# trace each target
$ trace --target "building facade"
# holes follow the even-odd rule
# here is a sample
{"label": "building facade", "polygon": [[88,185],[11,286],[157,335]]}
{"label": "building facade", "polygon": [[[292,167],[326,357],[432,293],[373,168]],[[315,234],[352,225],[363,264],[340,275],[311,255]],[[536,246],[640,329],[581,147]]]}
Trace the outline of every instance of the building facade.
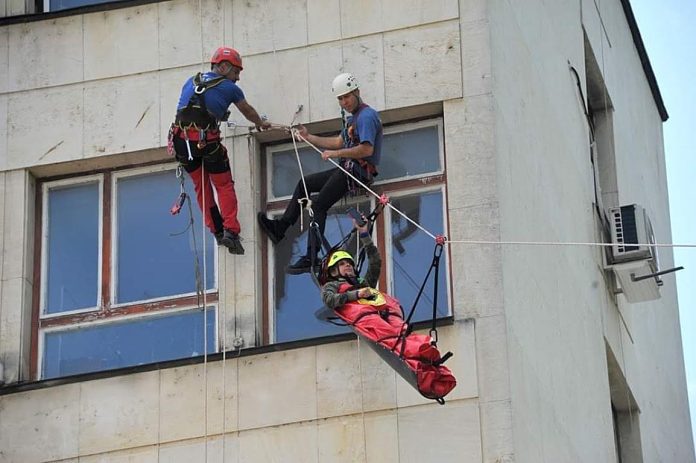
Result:
{"label": "building facade", "polygon": [[[655,299],[629,303],[631,284],[619,279],[609,250],[598,246],[513,244],[517,242],[587,243],[612,241],[609,209],[639,203],[650,218],[656,243],[671,242],[662,129],[667,115],[627,0],[594,1],[366,0],[178,0],[162,2],[134,1],[91,5],[6,2],[0,25],[0,171],[0,363],[0,462],[210,462],[694,462],[674,277],[666,274]],[[306,231],[297,223],[284,243],[273,247],[255,226],[256,211],[281,212],[300,174],[292,142],[285,131],[251,132],[236,109],[223,129],[239,201],[245,256],[228,255],[203,229],[196,207],[172,217],[168,210],[181,188],[166,144],[183,80],[207,68],[211,51],[223,44],[239,49],[245,62],[240,84],[249,102],[274,123],[302,122],[314,133],[337,133],[341,114],[329,86],[335,74],[348,71],[358,76],[364,101],[379,110],[385,127],[383,162],[374,189],[431,233],[448,236],[437,295],[431,281],[414,317],[425,324],[437,296],[438,345],[456,354],[448,362],[459,382],[443,407],[420,396],[364,344],[344,330],[317,321],[313,312],[322,305],[310,277],[285,275],[284,266],[301,252]],[[433,239],[389,209],[377,219],[374,236],[385,260],[380,285],[409,308],[432,259]],[[373,196],[360,194],[334,207],[326,233],[335,242],[350,226],[344,210],[353,204],[367,211],[376,204]],[[298,149],[305,172],[325,168],[311,147]],[[659,248],[659,269],[675,267],[670,248]]]}

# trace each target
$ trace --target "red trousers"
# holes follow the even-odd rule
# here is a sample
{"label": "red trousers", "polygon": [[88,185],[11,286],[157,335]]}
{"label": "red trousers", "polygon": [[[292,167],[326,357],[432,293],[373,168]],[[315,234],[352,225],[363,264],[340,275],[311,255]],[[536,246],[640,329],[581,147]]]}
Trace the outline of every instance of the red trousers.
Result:
{"label": "red trousers", "polygon": [[[195,187],[197,200],[203,214],[206,226],[214,233],[222,232],[223,227],[239,235],[240,225],[237,218],[238,210],[238,204],[226,149],[219,141],[209,141],[199,148],[197,142],[174,136],[172,140],[176,158],[190,175]],[[217,203],[213,192],[213,188],[217,197]]]}

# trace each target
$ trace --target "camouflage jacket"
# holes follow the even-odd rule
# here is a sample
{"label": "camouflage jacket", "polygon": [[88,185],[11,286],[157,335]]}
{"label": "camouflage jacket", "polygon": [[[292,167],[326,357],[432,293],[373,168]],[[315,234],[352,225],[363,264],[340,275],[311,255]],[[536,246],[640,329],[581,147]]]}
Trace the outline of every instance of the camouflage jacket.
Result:
{"label": "camouflage jacket", "polygon": [[[381,257],[379,251],[373,242],[370,236],[360,238],[362,246],[366,249],[367,257],[369,261],[369,266],[364,278],[358,278],[358,287],[376,287],[379,280],[381,269]],[[354,289],[341,293],[338,292],[341,285],[348,282],[343,278],[327,282],[322,288],[322,301],[329,309],[334,309],[343,305],[346,303],[358,300],[358,290]]]}

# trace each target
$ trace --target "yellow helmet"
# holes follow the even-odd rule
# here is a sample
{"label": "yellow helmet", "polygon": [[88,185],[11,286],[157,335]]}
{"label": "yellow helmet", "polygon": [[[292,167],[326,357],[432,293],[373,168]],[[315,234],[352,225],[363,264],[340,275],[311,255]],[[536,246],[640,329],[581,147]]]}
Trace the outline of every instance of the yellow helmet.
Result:
{"label": "yellow helmet", "polygon": [[327,269],[329,269],[339,262],[340,260],[347,259],[354,265],[354,260],[350,253],[345,251],[339,250],[331,254],[328,261],[327,265]]}

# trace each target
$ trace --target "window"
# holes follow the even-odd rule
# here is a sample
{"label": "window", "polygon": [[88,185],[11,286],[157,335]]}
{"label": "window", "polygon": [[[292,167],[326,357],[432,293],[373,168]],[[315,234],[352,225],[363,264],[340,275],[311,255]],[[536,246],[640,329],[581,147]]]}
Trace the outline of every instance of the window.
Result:
{"label": "window", "polygon": [[[181,216],[171,216],[169,209],[180,188],[172,165],[151,168],[124,170],[77,178],[41,183],[41,233],[40,292],[36,311],[37,343],[35,347],[38,371],[41,378],[50,378],[199,355],[217,350],[215,337],[217,293],[215,240],[208,234],[203,255],[202,217],[192,196],[193,227],[189,228],[188,206],[184,206]],[[207,311],[203,311],[196,289],[205,277]],[[184,187],[190,196],[191,183],[187,180]]]}
{"label": "window", "polygon": [[99,4],[112,2],[114,0],[43,0],[43,11],[46,12],[52,11],[50,12],[85,6]]}
{"label": "window", "polygon": [[[441,118],[385,127],[382,157],[378,176],[372,190],[389,195],[393,205],[432,233],[443,234],[446,229],[444,171],[443,131]],[[305,214],[302,231],[299,222],[289,229],[283,243],[267,247],[268,277],[268,326],[271,342],[281,342],[325,336],[350,331],[345,327],[338,327],[318,320],[314,313],[323,307],[319,291],[309,274],[291,275],[286,273],[286,266],[305,252],[307,233],[307,218]],[[399,215],[386,209],[376,223],[373,239],[380,249],[384,263],[380,286],[397,298],[408,313],[430,265],[435,244],[429,236]],[[282,214],[300,177],[300,173],[292,143],[267,147],[267,206],[269,217]],[[358,196],[341,201],[330,210],[327,219],[325,234],[330,243],[335,244],[352,229],[352,222],[345,212],[350,206],[368,212],[376,206],[375,198],[362,193]],[[447,255],[443,253],[441,261],[438,290],[438,316],[450,315]],[[304,174],[312,173],[335,167],[330,163],[323,162],[313,148],[303,146],[299,151]],[[412,320],[416,321],[428,319],[432,316],[433,276],[431,276]],[[357,251],[357,242],[348,244]]]}

